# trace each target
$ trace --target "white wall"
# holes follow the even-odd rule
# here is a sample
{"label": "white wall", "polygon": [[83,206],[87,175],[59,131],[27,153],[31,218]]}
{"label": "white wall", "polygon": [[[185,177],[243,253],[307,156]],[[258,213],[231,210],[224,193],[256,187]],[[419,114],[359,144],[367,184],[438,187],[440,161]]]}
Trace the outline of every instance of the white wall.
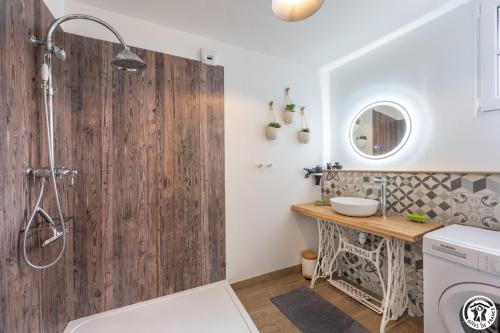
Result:
{"label": "white wall", "polygon": [[[226,212],[227,277],[232,282],[300,263],[299,252],[307,248],[316,248],[317,233],[314,221],[294,215],[290,210],[291,203],[310,201],[320,196],[319,187],[312,186],[312,180],[304,180],[301,168],[321,163],[322,147],[321,104],[318,71],[289,62],[143,21],[87,6],[77,2],[65,1],[65,13],[87,13],[106,20],[119,31],[130,45],[193,59],[199,59],[199,48],[211,48],[218,52],[220,63],[225,69]],[[285,86],[290,86],[293,103],[306,106],[309,125],[313,132],[311,144],[301,146],[297,141],[298,122],[292,126],[285,126],[280,131],[280,140],[272,143],[265,140],[264,127],[269,120],[267,101],[275,99],[277,112],[285,104],[284,91]],[[64,25],[65,31],[91,37],[114,41],[112,34],[91,22],[75,21]],[[272,163],[274,167],[261,169],[257,168],[258,163]]]}
{"label": "white wall", "polygon": [[[447,170],[484,171],[500,170],[500,162],[498,129],[500,122],[500,112],[475,116],[474,3],[470,2],[355,60],[332,71],[330,75],[331,103],[331,160],[338,160],[348,168],[363,169]],[[349,126],[354,116],[360,109],[377,100],[392,100],[406,106],[413,120],[413,131],[407,146],[393,157],[378,161],[364,159],[355,153],[349,145]]]}
{"label": "white wall", "polygon": [[57,18],[64,15],[65,11],[64,10],[64,0],[43,0],[47,6],[51,11],[54,17]]}

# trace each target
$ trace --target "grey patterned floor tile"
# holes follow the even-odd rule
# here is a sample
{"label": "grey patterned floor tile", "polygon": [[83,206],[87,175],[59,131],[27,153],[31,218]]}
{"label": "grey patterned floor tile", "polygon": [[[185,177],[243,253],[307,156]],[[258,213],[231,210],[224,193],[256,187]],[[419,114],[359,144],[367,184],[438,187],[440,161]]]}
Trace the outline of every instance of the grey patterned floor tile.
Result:
{"label": "grey patterned floor tile", "polygon": [[413,192],[411,195],[412,200],[414,203],[412,212],[414,213],[427,215],[434,220],[445,223],[449,223],[451,219],[451,174],[435,174],[417,173],[412,180]]}
{"label": "grey patterned floor tile", "polygon": [[326,177],[325,181],[340,181],[340,172],[334,171],[329,171],[331,172],[326,172]]}
{"label": "grey patterned floor tile", "polygon": [[354,183],[352,184],[345,184],[342,188],[342,194],[343,196],[356,197],[365,197],[366,195],[363,190],[364,189],[361,183]]}
{"label": "grey patterned floor tile", "polygon": [[443,190],[439,190],[423,191],[420,189],[414,190],[413,197],[414,202],[413,209],[414,213],[427,215],[431,218],[436,221],[445,222],[449,222],[451,219],[451,192]]}
{"label": "grey patterned floor tile", "polygon": [[500,175],[491,175],[487,177],[486,183],[486,187],[487,189],[495,194],[500,197]]}
{"label": "grey patterned floor tile", "polygon": [[412,179],[412,185],[414,189],[418,188],[422,188],[429,191],[441,190],[450,191],[451,189],[451,174],[435,174],[421,173],[417,173]]}
{"label": "grey patterned floor tile", "polygon": [[352,172],[348,171],[350,172],[341,172],[340,174],[341,182],[345,184],[353,184],[358,183],[362,181],[358,173],[356,172]]}
{"label": "grey patterned floor tile", "polygon": [[500,230],[500,208],[498,196],[495,194],[476,194],[468,192],[463,192],[457,191],[453,193],[452,208],[452,221],[455,223],[484,228],[496,230]]}
{"label": "grey patterned floor tile", "polygon": [[401,190],[388,196],[388,209],[393,212],[399,214],[407,214],[412,212],[413,210],[414,203],[410,196],[407,195]]}
{"label": "grey patterned floor tile", "polygon": [[498,176],[490,176],[478,174],[466,174],[462,175],[454,175],[452,181],[452,191],[457,191],[474,193],[489,194],[496,194],[500,186]]}
{"label": "grey patterned floor tile", "polygon": [[459,190],[461,187],[462,175],[458,174],[452,174],[451,177],[451,191]]}
{"label": "grey patterned floor tile", "polygon": [[399,214],[404,214],[411,213],[413,208],[414,202],[412,195],[414,190],[413,187],[412,182],[414,175],[406,173],[401,174],[393,174],[388,177],[387,194],[388,205],[388,209],[392,212]]}
{"label": "grey patterned floor tile", "polygon": [[415,176],[415,174],[407,173],[399,173],[396,178],[396,184],[394,184],[400,188],[407,189],[413,189],[413,185],[412,183]]}

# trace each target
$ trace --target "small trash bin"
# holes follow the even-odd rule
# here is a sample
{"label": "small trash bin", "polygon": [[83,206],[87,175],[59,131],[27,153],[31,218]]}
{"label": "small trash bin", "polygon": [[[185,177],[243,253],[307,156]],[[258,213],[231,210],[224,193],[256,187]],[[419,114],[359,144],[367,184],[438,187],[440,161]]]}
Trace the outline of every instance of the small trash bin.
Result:
{"label": "small trash bin", "polygon": [[303,251],[302,254],[302,275],[307,279],[311,279],[314,273],[315,267],[316,267],[317,257],[316,253],[312,251],[308,250],[309,251]]}

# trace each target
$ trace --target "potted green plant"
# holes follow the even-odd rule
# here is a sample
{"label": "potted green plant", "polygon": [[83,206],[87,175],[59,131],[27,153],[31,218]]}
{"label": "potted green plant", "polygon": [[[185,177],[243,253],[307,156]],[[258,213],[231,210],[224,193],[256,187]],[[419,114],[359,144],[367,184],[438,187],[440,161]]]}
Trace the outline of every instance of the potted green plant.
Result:
{"label": "potted green plant", "polygon": [[283,117],[285,123],[287,124],[291,124],[294,122],[295,110],[296,105],[292,103],[290,103],[286,105]]}
{"label": "potted green plant", "polygon": [[367,136],[365,135],[361,135],[356,138],[356,144],[358,148],[362,148],[366,145],[367,141]]}
{"label": "potted green plant", "polygon": [[281,124],[277,122],[272,122],[268,124],[266,131],[267,138],[270,140],[276,140],[278,136],[278,129],[281,128]]}
{"label": "potted green plant", "polygon": [[353,126],[353,133],[354,133],[358,132],[360,127],[361,119],[357,119],[355,122],[355,124]]}
{"label": "potted green plant", "polygon": [[304,129],[300,130],[298,135],[299,137],[299,142],[305,144],[309,143],[310,139],[310,129],[308,128],[302,128]]}

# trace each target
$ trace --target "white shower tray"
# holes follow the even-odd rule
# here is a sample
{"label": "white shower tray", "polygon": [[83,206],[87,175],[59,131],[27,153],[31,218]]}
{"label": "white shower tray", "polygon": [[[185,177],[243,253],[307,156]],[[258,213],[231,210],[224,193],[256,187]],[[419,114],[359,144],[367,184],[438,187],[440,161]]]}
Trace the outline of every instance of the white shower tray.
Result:
{"label": "white shower tray", "polygon": [[201,333],[255,333],[259,332],[251,319],[227,281],[219,282],[120,308],[72,321],[67,326],[63,333],[135,333],[139,332],[158,333]]}

